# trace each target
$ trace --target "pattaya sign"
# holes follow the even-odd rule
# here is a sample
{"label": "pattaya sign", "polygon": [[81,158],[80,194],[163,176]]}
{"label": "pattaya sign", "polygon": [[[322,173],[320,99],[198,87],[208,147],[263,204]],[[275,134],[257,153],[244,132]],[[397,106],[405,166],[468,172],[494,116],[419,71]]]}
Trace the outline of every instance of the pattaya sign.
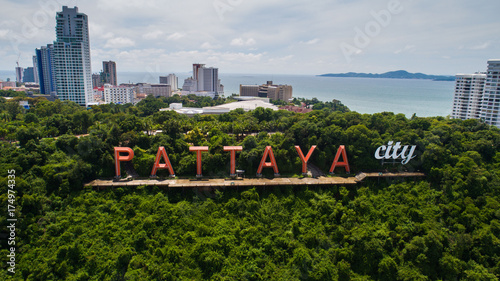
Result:
{"label": "pattaya sign", "polygon": [[[400,160],[404,166],[411,160],[415,158],[414,154],[417,146],[402,146],[399,141],[394,145],[394,141],[390,141],[388,145],[384,145],[378,148],[375,153],[375,158],[379,160]],[[171,163],[164,147],[159,147],[151,173],[151,177],[156,177],[158,170],[169,170],[170,176],[175,177],[174,168]],[[275,176],[279,175],[279,169],[271,146],[267,146],[265,149],[257,171],[257,176],[261,176],[264,168],[273,169]],[[134,152],[131,148],[125,147],[115,147],[114,152],[116,177],[119,178],[121,174],[121,162],[128,162],[133,160],[134,156]],[[332,175],[336,168],[344,168],[347,173],[351,173],[345,146],[341,145],[338,149],[329,171]],[[196,177],[202,177],[202,154],[209,151],[209,146],[191,146],[188,151],[196,153],[197,165]],[[236,176],[236,153],[243,151],[243,146],[225,146],[224,151],[230,153],[230,174],[232,177]],[[307,174],[307,164],[311,157],[317,146],[313,145],[305,157],[300,146],[294,146],[302,163],[302,173]]]}
{"label": "pattaya sign", "polygon": [[[151,173],[151,177],[156,177],[158,170],[168,170],[171,176],[175,176],[175,172],[164,147],[159,147]],[[134,153],[132,149],[127,147],[115,147],[114,149],[115,167],[116,177],[119,178],[121,174],[120,163],[132,161],[134,157]],[[265,150],[257,172],[257,176],[261,176],[264,168],[273,168],[275,175],[279,175],[279,169],[271,146],[267,146]],[[343,167],[347,173],[350,173],[350,167],[348,162],[346,150],[344,145],[341,145],[338,149],[329,173],[333,173],[337,167]],[[243,150],[243,146],[225,146],[223,150],[230,153],[230,176],[236,176],[236,152],[239,152]],[[202,153],[210,151],[208,146],[193,146],[188,149],[192,152],[196,153],[197,159],[197,177],[202,177]],[[305,157],[299,146],[295,146],[299,157],[302,162],[302,173],[307,174],[307,164],[317,146],[312,146]],[[342,161],[339,160],[342,155]]]}

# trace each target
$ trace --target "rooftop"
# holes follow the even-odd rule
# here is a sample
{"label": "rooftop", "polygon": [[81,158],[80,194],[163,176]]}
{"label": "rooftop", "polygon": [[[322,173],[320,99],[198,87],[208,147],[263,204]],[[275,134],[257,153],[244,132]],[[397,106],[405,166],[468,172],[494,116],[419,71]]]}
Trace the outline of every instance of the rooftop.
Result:
{"label": "rooftop", "polygon": [[180,107],[176,104],[170,108],[159,109],[162,111],[176,111],[177,113],[192,116],[196,114],[222,114],[227,113],[233,110],[240,109],[240,108],[246,111],[250,111],[254,110],[259,107],[267,109],[268,108],[272,110],[277,111],[278,107],[262,99],[251,99],[253,100],[248,100],[230,103],[217,106],[210,107],[198,108]]}

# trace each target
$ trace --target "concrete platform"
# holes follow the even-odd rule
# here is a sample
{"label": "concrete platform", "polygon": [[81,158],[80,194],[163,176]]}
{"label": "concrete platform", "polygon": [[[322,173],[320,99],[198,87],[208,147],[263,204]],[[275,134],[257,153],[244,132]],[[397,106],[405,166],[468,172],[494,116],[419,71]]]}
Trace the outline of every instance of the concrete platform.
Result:
{"label": "concrete platform", "polygon": [[234,180],[217,179],[199,180],[180,179],[166,180],[147,179],[145,180],[128,180],[124,179],[120,180],[95,180],[85,185],[86,187],[103,188],[150,186],[178,188],[192,188],[215,187],[251,187],[274,186],[307,186],[330,185],[354,185],[359,182],[353,177],[346,178],[338,177],[321,177],[319,178],[280,178],[268,179],[264,178],[248,179],[249,178]]}
{"label": "concrete platform", "polygon": [[85,185],[85,186],[99,189],[104,188],[151,186],[178,188],[204,188],[227,187],[254,187],[277,186],[319,186],[342,185],[355,185],[367,178],[398,178],[421,177],[425,177],[424,173],[359,173],[358,175],[346,178],[340,177],[299,178],[276,178],[272,179],[262,178],[248,178],[232,180],[222,179],[202,179],[198,180],[182,179],[167,179],[163,180],[153,179],[144,179],[130,180],[126,179],[116,180],[95,180]]}

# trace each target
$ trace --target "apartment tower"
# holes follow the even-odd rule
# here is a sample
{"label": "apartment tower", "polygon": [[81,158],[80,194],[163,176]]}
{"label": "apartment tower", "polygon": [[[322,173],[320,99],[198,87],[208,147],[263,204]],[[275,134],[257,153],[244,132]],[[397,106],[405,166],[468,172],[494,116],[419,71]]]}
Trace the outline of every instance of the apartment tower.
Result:
{"label": "apartment tower", "polygon": [[57,96],[56,81],[54,61],[54,45],[48,44],[47,46],[43,46],[36,50],[36,60],[37,66],[36,66],[38,74],[41,94],[48,95],[54,98],[58,97]]}
{"label": "apartment tower", "polygon": [[479,119],[481,112],[481,106],[486,77],[486,74],[477,73],[475,74],[460,74],[456,75],[455,93],[452,113],[451,116],[454,119],[459,119],[463,120],[472,119]]}
{"label": "apartment tower", "polygon": [[488,60],[488,69],[486,75],[487,75],[484,88],[484,92],[482,100],[480,118],[490,125],[500,128],[500,118],[499,114],[500,106],[500,60]]}
{"label": "apartment tower", "polygon": [[113,61],[103,61],[103,76],[104,84],[110,84],[116,86],[117,86],[117,76],[116,63]]}
{"label": "apartment tower", "polygon": [[500,128],[500,59],[488,60],[488,68],[486,73],[466,74],[461,74],[457,75],[454,102],[453,107],[452,118],[465,120],[468,119],[479,119],[490,125]]}
{"label": "apartment tower", "polygon": [[54,43],[54,56],[56,83],[57,92],[59,100],[66,100],[73,101],[81,105],[85,106],[93,102],[92,72],[91,67],[90,49],[88,25],[88,18],[86,14],[79,13],[77,7],[71,8],[64,6],[62,12],[58,12],[56,16],[56,40]]}

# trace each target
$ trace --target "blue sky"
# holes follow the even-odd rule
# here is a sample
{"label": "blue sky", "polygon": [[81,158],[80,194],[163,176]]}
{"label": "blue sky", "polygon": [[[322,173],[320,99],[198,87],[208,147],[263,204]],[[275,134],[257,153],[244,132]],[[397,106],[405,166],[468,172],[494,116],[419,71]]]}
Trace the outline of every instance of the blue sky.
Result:
{"label": "blue sky", "polygon": [[500,2],[488,0],[469,1],[461,0],[369,0],[319,0],[315,1],[283,0],[143,0],[117,0],[95,1],[55,0],[21,1],[3,0],[0,4],[2,15],[0,22],[0,70],[14,69],[18,56],[22,66],[30,66],[35,48],[55,40],[55,12],[62,10],[62,5],[75,6],[89,17],[92,64],[93,73],[101,71],[103,59],[117,61],[118,71],[153,72],[189,72],[193,63],[198,62],[217,67],[224,73],[307,74],[350,72],[365,72],[378,73],[402,69],[414,72],[451,75],[486,70],[487,59],[500,59],[500,17]]}

